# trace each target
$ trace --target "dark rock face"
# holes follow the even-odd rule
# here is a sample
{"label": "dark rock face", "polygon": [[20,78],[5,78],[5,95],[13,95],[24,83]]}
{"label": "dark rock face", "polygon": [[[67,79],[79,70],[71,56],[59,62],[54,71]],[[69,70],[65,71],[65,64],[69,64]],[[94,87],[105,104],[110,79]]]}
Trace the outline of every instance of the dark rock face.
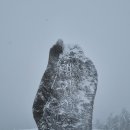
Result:
{"label": "dark rock face", "polygon": [[94,100],[96,92],[97,86],[97,72],[91,60],[86,57],[81,49],[81,48],[76,45],[71,47],[64,47],[63,41],[62,40],[58,40],[56,44],[50,49],[50,52],[48,64],[47,68],[41,80],[41,82],[34,101],[33,108],[33,115],[39,130],[92,130],[92,117]]}

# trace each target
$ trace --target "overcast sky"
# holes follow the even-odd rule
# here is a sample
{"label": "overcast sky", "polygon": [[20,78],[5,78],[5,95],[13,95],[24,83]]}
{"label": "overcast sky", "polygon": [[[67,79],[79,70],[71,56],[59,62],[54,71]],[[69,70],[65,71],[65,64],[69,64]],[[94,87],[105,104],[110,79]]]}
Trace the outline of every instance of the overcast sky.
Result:
{"label": "overcast sky", "polygon": [[32,104],[42,76],[46,68],[48,59],[48,53],[50,48],[59,38],[63,39],[64,43],[70,44],[68,43],[78,44],[82,47],[87,57],[91,58],[97,69],[99,76],[99,81],[98,88],[95,100],[94,111],[94,119],[99,119],[104,120],[111,112],[116,113],[120,112],[122,108],[127,108],[130,112],[130,105],[129,101],[130,97],[130,0],[0,0],[0,129],[3,130],[26,128],[32,128],[36,127],[32,114]]}

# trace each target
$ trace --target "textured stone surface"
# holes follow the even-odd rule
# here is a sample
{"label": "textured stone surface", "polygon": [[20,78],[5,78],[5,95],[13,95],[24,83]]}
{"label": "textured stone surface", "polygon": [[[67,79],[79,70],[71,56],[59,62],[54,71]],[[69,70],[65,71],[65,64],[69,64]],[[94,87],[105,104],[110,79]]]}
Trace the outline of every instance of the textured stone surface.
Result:
{"label": "textured stone surface", "polygon": [[34,101],[33,108],[33,115],[39,130],[92,130],[92,117],[94,100],[96,92],[97,86],[97,72],[91,60],[86,57],[80,47],[76,45],[69,47],[64,45],[62,40],[58,40],[56,44],[50,49],[49,59],[48,63],[47,68],[41,80],[41,82]]}

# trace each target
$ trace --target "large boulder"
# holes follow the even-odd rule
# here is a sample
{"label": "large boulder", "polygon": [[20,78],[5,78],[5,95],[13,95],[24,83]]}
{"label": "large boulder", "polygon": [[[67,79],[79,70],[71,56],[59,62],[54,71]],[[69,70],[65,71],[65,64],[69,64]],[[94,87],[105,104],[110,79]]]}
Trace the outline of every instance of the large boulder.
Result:
{"label": "large boulder", "polygon": [[85,56],[82,50],[79,46],[76,45],[72,46],[66,46],[64,45],[62,40],[58,40],[57,42],[50,50],[49,58],[47,67],[41,80],[33,105],[33,114],[34,118],[39,130],[92,130],[92,119],[94,99],[95,97],[97,86],[97,72],[91,60]]}

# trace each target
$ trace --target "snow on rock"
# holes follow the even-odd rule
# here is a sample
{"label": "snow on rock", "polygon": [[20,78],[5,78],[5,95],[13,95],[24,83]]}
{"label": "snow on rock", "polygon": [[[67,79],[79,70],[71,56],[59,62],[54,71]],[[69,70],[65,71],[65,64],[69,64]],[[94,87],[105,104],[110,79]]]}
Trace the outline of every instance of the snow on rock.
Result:
{"label": "snow on rock", "polygon": [[66,46],[64,45],[62,40],[58,40],[56,44],[50,49],[50,52],[48,64],[47,68],[41,80],[41,82],[34,101],[33,108],[33,115],[39,130],[92,130],[92,121],[93,105],[97,87],[97,72],[91,60],[85,56],[82,50],[78,45],[70,46]]}

